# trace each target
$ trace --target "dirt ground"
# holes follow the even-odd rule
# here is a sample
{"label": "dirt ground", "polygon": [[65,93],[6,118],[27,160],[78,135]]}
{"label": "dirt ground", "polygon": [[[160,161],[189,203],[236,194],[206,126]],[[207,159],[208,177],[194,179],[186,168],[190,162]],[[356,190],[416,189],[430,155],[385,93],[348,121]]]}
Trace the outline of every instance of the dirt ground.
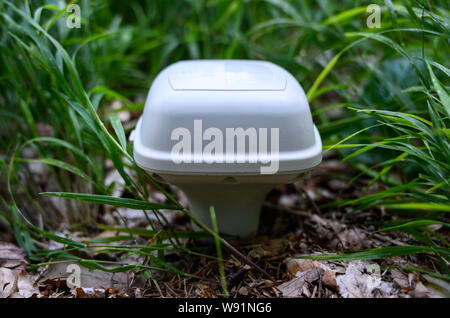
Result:
{"label": "dirt ground", "polygon": [[[223,248],[223,254],[227,285],[231,297],[333,297],[450,297],[449,282],[429,275],[403,269],[409,267],[430,271],[440,268],[439,260],[429,253],[371,261],[314,261],[294,258],[302,255],[349,252],[396,245],[419,244],[412,236],[400,231],[376,232],[380,224],[399,217],[379,209],[355,211],[349,208],[323,207],[324,204],[338,200],[361,197],[361,191],[370,180],[361,178],[349,185],[345,178],[357,173],[344,164],[338,162],[338,157],[331,153],[318,168],[300,183],[276,187],[269,195],[263,207],[258,235],[250,239],[230,241],[232,245],[267,272],[275,281],[271,281]],[[165,255],[165,261],[176,268],[197,277],[188,277],[172,273],[152,272],[152,280],[134,271],[117,273],[81,268],[81,288],[69,287],[66,281],[68,276],[67,263],[46,265],[33,272],[23,271],[29,264],[24,251],[14,245],[6,235],[0,245],[0,297],[224,297],[220,282],[218,263],[215,259],[183,253],[173,253]],[[142,214],[131,210],[122,210],[122,214],[127,220],[130,227],[144,227],[149,224]],[[190,230],[190,221],[185,215],[172,213],[166,216],[175,230]],[[134,264],[145,262],[141,257],[114,254],[101,257]],[[182,241],[185,246],[201,245],[203,254],[215,255],[214,244],[196,243],[190,239]],[[101,217],[103,222],[110,225],[118,222],[106,208]],[[117,235],[113,232],[94,229],[92,237],[107,237]],[[366,194],[383,190],[383,184],[377,183],[368,189]],[[153,200],[164,202],[164,197],[158,192],[152,191]],[[448,236],[445,228],[436,228],[444,237]],[[182,194],[175,192],[182,203],[186,203]],[[77,238],[78,233],[69,233],[73,238]],[[141,238],[143,243],[148,243],[148,239]],[[114,180],[114,172],[108,176]]]}

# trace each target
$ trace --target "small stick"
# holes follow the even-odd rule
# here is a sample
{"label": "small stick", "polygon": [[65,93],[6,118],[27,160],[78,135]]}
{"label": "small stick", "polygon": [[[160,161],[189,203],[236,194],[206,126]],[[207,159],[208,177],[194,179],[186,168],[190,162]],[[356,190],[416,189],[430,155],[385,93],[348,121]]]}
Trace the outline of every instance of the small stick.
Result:
{"label": "small stick", "polygon": [[182,207],[180,207],[181,211],[182,211],[189,217],[201,228],[206,232],[216,238],[231,252],[243,260],[245,263],[254,268],[270,280],[276,285],[276,280],[269,274],[265,270],[260,267],[239,251],[224,239],[208,227],[201,222],[188,211]]}
{"label": "small stick", "polygon": [[323,215],[320,209],[315,202],[309,195],[305,189],[300,185],[297,186],[302,190],[309,201],[312,205],[314,209],[318,215],[323,216]]}
{"label": "small stick", "polygon": [[249,268],[249,267],[246,266],[241,268],[235,272],[227,276],[227,284],[228,288],[232,288],[242,281],[242,280],[247,273]]}
{"label": "small stick", "polygon": [[276,282],[274,278],[264,270],[239,251],[224,239],[218,235],[213,231],[206,226],[195,218],[190,212],[183,208],[182,211],[187,215],[200,227],[205,231],[214,237],[220,240],[221,244],[222,244],[229,250],[234,254],[240,258],[246,263],[250,266],[254,268],[274,283],[276,284]]}

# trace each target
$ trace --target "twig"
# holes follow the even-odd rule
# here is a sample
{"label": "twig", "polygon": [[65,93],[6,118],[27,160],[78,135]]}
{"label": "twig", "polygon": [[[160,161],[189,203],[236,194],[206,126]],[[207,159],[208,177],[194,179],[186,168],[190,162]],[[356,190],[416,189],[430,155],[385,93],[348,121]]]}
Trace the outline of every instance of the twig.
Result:
{"label": "twig", "polygon": [[405,243],[395,239],[393,239],[377,233],[373,233],[366,231],[365,232],[372,235],[376,238],[382,241],[391,243],[397,245],[402,246],[409,245]]}
{"label": "twig", "polygon": [[311,214],[307,212],[289,208],[284,206],[278,206],[268,202],[264,202],[262,207],[266,207],[281,211],[283,211],[292,214],[301,216],[310,217],[311,215]]}
{"label": "twig", "polygon": [[307,191],[300,185],[298,185],[298,188],[302,190],[307,198],[308,200],[311,204],[318,215],[323,216],[323,214],[320,209],[315,202],[309,195]]}
{"label": "twig", "polygon": [[227,276],[227,285],[229,289],[230,289],[240,283],[247,273],[249,268],[244,267],[242,268],[241,268],[235,272]]}
{"label": "twig", "polygon": [[264,270],[240,252],[234,247],[224,239],[218,235],[208,227],[199,221],[193,216],[190,212],[183,208],[182,211],[187,215],[200,227],[206,232],[216,238],[231,252],[243,260],[245,263],[254,268],[262,274],[273,282],[276,283],[275,279],[269,274]]}
{"label": "twig", "polygon": [[225,240],[221,238],[219,238],[222,244],[228,248],[234,254],[239,257],[246,263],[250,266],[254,268],[274,283],[276,284],[276,282],[274,278],[264,270],[240,252],[229,243]]}

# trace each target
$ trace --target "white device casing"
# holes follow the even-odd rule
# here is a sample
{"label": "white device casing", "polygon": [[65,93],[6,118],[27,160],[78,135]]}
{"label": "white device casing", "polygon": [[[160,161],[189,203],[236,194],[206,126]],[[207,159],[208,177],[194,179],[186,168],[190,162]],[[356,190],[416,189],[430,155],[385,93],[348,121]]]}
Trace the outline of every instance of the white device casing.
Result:
{"label": "white device casing", "polygon": [[304,91],[292,75],[280,67],[269,62],[238,60],[202,60],[178,62],[166,68],[155,78],[147,98],[143,114],[137,125],[134,140],[134,156],[138,165],[147,170],[159,173],[182,174],[201,174],[230,175],[239,174],[256,175],[260,174],[261,160],[251,164],[247,154],[245,163],[206,163],[200,158],[203,154],[194,151],[190,163],[174,163],[171,150],[175,142],[171,139],[172,131],[179,127],[184,127],[194,132],[194,120],[201,120],[203,128],[216,127],[225,133],[226,128],[267,128],[269,132],[271,128],[279,128],[279,151],[276,158],[269,151],[263,159],[266,161],[279,160],[278,173],[293,173],[308,170],[321,163],[322,149],[320,136],[312,121],[310,110]]}
{"label": "white device casing", "polygon": [[[275,185],[295,182],[307,171],[318,165],[322,159],[322,146],[320,136],[313,122],[307,99],[302,88],[293,76],[282,68],[270,62],[246,60],[200,60],[178,62],[164,69],[155,79],[150,89],[143,113],[132,136],[134,143],[134,156],[136,163],[159,181],[173,184],[179,187],[188,197],[191,212],[202,222],[211,227],[210,207],[214,205],[219,229],[222,233],[244,237],[255,234],[258,228],[260,209],[266,195]],[[257,154],[256,162],[250,162],[251,153],[246,153],[244,162],[237,162],[238,154],[234,155],[235,162],[204,162],[202,150],[207,141],[203,140],[199,150],[192,147],[191,162],[175,162],[172,151],[175,142],[171,137],[174,130],[180,127],[193,131],[195,120],[201,120],[203,130],[213,126],[225,133],[227,128],[279,129],[278,153]],[[278,170],[273,174],[261,174],[262,162],[278,160]],[[271,149],[271,139],[267,148]]]}

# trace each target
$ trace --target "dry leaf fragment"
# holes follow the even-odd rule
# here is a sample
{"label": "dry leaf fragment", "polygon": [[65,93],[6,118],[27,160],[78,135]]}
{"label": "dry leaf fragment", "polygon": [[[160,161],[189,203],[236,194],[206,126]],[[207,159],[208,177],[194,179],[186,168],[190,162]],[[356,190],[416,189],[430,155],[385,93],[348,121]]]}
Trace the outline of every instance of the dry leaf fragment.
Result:
{"label": "dry leaf fragment", "polygon": [[35,283],[36,279],[36,276],[31,275],[25,271],[23,270],[18,274],[17,279],[17,291],[10,296],[12,298],[29,298],[37,295],[41,295],[38,287]]}
{"label": "dry leaf fragment", "polygon": [[5,242],[0,242],[0,267],[4,267],[12,269],[13,268],[18,268],[23,269],[29,263],[26,259],[26,252],[24,249],[20,248],[13,244]]}
{"label": "dry leaf fragment", "polygon": [[289,259],[286,264],[287,269],[289,273],[291,276],[295,276],[297,272],[303,272],[310,268],[317,268],[315,267],[321,268],[321,266],[319,262],[305,259]]}
{"label": "dry leaf fragment", "polygon": [[334,271],[326,269],[323,274],[322,279],[323,284],[327,286],[335,288],[337,287],[336,274]]}
{"label": "dry leaf fragment", "polygon": [[299,272],[303,272],[311,268],[321,269],[323,272],[322,279],[322,283],[327,286],[335,288],[337,286],[336,279],[336,274],[327,264],[320,262],[312,260],[302,259],[289,259],[286,264],[287,269],[291,276],[295,276]]}
{"label": "dry leaf fragment", "polygon": [[17,278],[18,274],[12,270],[7,268],[0,268],[0,298],[6,298],[13,294],[17,289]]}
{"label": "dry leaf fragment", "polygon": [[243,287],[241,287],[238,291],[238,293],[244,296],[248,296],[249,293],[248,292],[247,288]]}
{"label": "dry leaf fragment", "polygon": [[[80,284],[81,285],[76,287],[88,288],[91,287],[97,289],[113,288],[119,290],[127,290],[130,282],[130,274],[123,272],[114,273],[97,270],[88,269],[80,266]],[[63,264],[53,264],[48,267],[47,271],[43,275],[43,280],[49,280],[66,281],[68,277],[76,273],[68,267],[72,264],[79,266],[77,263],[65,263]]]}
{"label": "dry leaf fragment", "polygon": [[399,270],[397,269],[392,269],[391,271],[391,275],[396,285],[402,290],[410,290],[414,289],[410,286],[410,283],[408,277]]}
{"label": "dry leaf fragment", "polygon": [[383,297],[391,296],[392,288],[390,284],[381,281],[381,274],[369,274],[364,273],[370,268],[375,265],[365,261],[358,260],[356,261],[350,261],[344,275],[338,276],[336,280],[341,296],[345,298],[370,298],[375,296],[372,293],[376,288]]}
{"label": "dry leaf fragment", "polygon": [[303,286],[307,283],[311,283],[314,281],[318,280],[321,274],[322,269],[314,268],[310,268],[305,271],[297,273],[296,277],[287,282],[282,284],[277,287],[282,293],[284,297],[300,297],[303,292]]}

